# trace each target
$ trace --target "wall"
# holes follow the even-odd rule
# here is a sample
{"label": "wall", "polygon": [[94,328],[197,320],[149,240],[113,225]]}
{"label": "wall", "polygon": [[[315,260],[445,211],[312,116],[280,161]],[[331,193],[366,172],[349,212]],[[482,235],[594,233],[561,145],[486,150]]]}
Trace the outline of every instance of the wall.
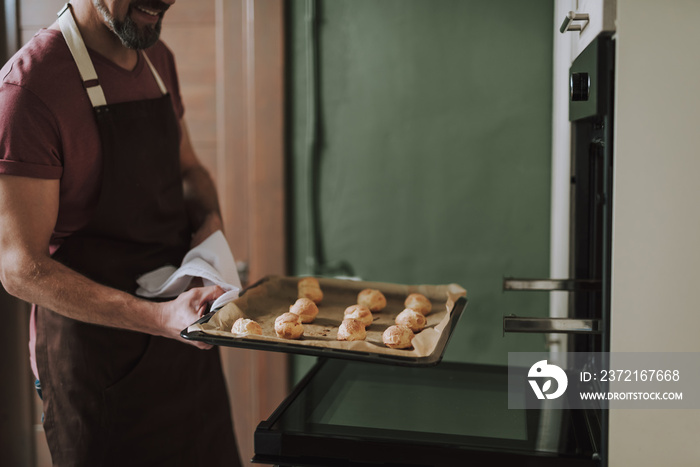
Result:
{"label": "wall", "polygon": [[[34,427],[32,417],[33,411],[31,389],[31,372],[28,364],[28,348],[25,343],[28,332],[28,306],[11,296],[0,285],[0,310],[4,323],[0,331],[0,409],[0,465],[29,465],[34,463]],[[4,63],[16,50],[18,45],[18,33],[16,21],[16,2],[6,0],[0,10],[0,63]]]}
{"label": "wall", "polygon": [[[615,122],[615,176],[612,276],[611,351],[700,352],[697,331],[700,327],[696,291],[700,278],[698,266],[700,262],[700,216],[698,210],[699,191],[696,176],[700,171],[699,147],[700,97],[695,91],[700,70],[700,57],[697,46],[700,36],[696,24],[700,11],[699,2],[676,0],[666,2],[618,0],[617,55],[617,96]],[[619,410],[610,412],[610,465],[655,466],[659,465],[700,466],[700,445],[696,442],[700,428],[700,410]]]}
{"label": "wall", "polygon": [[[549,259],[553,5],[551,1],[529,2],[525,9],[518,1],[417,0],[318,1],[319,38],[320,162],[320,220],[327,264],[349,261],[355,274],[367,280],[413,284],[456,282],[468,289],[469,304],[447,351],[447,359],[505,364],[508,350],[545,350],[543,335],[502,335],[502,315],[513,313],[524,316],[547,316],[547,294],[501,292],[503,276],[548,277]],[[288,24],[290,110],[288,115],[293,187],[293,273],[308,273],[309,233],[308,122],[309,42],[305,23],[306,2],[291,2]],[[309,360],[296,360],[302,372]]]}

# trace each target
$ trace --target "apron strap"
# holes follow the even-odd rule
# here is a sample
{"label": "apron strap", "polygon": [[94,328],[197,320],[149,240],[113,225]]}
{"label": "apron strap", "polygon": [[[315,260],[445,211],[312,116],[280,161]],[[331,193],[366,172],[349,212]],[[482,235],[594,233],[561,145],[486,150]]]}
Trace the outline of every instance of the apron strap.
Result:
{"label": "apron strap", "polygon": [[58,14],[58,20],[59,26],[74,59],[93,107],[97,107],[106,105],[106,99],[102,88],[98,80],[97,74],[89,57],[88,52],[70,9],[70,3],[66,3],[62,10]]}
{"label": "apron strap", "polygon": [[168,91],[161,78],[159,74],[148,57],[144,50],[142,54],[146,61],[163,95],[167,95]]}
{"label": "apron strap", "polygon": [[[77,66],[90,100],[94,108],[106,105],[107,104],[103,89],[99,83],[98,77],[72,13],[70,3],[66,3],[58,14],[58,23],[67,44]],[[145,52],[143,50],[142,55],[145,59],[163,96],[168,93],[167,89],[162,79]]]}

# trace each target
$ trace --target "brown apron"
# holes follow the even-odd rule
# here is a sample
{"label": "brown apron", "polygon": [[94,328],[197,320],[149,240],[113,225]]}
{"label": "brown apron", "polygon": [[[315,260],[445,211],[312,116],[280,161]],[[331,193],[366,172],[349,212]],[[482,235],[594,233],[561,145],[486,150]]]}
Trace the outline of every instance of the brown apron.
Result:
{"label": "brown apron", "polygon": [[[37,363],[44,398],[45,430],[54,466],[240,466],[234,437],[228,400],[217,348],[207,351],[170,339],[80,322],[38,306],[36,318],[37,332]],[[102,185],[98,204],[87,226],[66,239],[52,257],[58,261],[99,283],[133,294],[138,276],[166,264],[178,265],[190,246],[190,229],[185,211],[179,162],[178,123],[168,94],[156,99],[96,106],[95,111],[102,147]]]}

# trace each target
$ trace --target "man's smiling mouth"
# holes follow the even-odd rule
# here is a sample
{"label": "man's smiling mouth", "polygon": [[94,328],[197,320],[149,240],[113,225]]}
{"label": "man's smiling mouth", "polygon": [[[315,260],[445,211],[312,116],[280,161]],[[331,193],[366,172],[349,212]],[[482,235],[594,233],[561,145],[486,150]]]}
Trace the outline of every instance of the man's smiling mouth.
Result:
{"label": "man's smiling mouth", "polygon": [[152,16],[158,16],[161,12],[156,10],[152,10],[141,6],[136,6],[136,8],[140,11]]}

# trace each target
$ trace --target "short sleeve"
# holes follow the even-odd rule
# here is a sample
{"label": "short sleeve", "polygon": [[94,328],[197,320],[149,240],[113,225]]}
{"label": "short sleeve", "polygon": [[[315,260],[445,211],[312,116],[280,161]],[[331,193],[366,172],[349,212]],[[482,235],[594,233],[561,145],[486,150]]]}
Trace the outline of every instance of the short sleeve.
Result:
{"label": "short sleeve", "polygon": [[0,174],[4,174],[47,179],[59,179],[63,171],[60,136],[57,124],[53,115],[44,103],[34,94],[21,86],[5,82],[0,87]]}

